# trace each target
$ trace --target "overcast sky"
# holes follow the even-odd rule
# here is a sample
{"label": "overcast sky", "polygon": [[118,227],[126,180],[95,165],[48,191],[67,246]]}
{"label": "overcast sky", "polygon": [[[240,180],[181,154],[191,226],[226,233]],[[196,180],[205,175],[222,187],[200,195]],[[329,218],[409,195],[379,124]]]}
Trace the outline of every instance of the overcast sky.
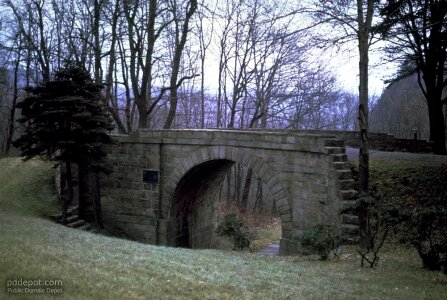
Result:
{"label": "overcast sky", "polygon": [[[358,71],[358,56],[357,51],[351,51],[347,52],[340,52],[337,57],[333,58],[331,62],[331,67],[334,71],[342,88],[353,93],[358,93],[359,78]],[[392,77],[395,72],[396,65],[391,63],[382,64],[383,58],[377,53],[371,53],[370,56],[369,85],[369,94],[380,96],[380,95],[385,87],[384,80]]]}

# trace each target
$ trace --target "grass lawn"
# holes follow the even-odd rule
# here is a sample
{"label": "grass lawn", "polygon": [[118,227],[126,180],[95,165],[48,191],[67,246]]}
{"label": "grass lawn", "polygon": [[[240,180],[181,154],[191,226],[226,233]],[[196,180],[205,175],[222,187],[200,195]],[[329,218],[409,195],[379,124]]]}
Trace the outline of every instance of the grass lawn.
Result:
{"label": "grass lawn", "polygon": [[126,240],[98,235],[64,227],[51,222],[46,216],[56,212],[54,191],[51,187],[51,174],[50,165],[37,160],[32,160],[24,163],[18,158],[0,158],[0,275],[0,299],[51,299],[52,295],[12,295],[6,293],[7,280],[20,279],[63,280],[63,294],[53,296],[58,299],[447,299],[447,277],[439,272],[431,272],[421,269],[419,260],[413,251],[398,248],[383,254],[380,266],[375,269],[360,268],[357,255],[343,255],[341,259],[324,262],[304,257],[265,257],[258,254],[212,250],[193,250],[152,246]]}

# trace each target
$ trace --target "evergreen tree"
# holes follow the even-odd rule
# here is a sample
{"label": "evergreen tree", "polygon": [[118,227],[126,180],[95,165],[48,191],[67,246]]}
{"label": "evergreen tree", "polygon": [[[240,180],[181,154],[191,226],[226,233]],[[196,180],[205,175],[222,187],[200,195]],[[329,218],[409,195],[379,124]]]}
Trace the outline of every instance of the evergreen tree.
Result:
{"label": "evergreen tree", "polygon": [[[66,223],[67,209],[73,198],[73,185],[72,164],[82,164],[95,173],[106,171],[104,160],[106,154],[104,146],[113,142],[107,132],[113,129],[111,120],[100,98],[102,86],[94,83],[89,74],[83,67],[75,66],[70,64],[55,74],[55,79],[38,86],[26,88],[29,95],[18,106],[21,111],[22,118],[18,121],[25,126],[25,130],[21,137],[15,141],[14,145],[22,151],[22,156],[28,159],[38,156],[44,159],[56,162],[55,166],[60,165],[65,165],[67,174],[66,178],[67,189],[62,198],[62,222]],[[100,218],[100,210],[94,213]],[[96,202],[94,207],[101,207]],[[99,219],[99,224],[103,223]]]}

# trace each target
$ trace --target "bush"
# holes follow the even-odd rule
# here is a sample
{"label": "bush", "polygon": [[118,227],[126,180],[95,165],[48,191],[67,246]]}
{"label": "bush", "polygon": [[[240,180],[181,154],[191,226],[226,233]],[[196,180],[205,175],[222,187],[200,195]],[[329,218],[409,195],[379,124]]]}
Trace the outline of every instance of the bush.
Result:
{"label": "bush", "polygon": [[341,213],[359,214],[363,211],[366,212],[365,219],[366,227],[364,233],[359,233],[365,235],[360,237],[361,241],[358,246],[357,251],[361,258],[361,267],[363,267],[366,261],[372,269],[379,262],[379,253],[385,242],[390,231],[396,228],[402,221],[402,216],[400,207],[393,204],[385,204],[379,201],[375,198],[371,196],[366,196],[358,198],[354,203],[343,208]]}
{"label": "bush", "polygon": [[338,255],[337,251],[339,247],[341,239],[341,235],[338,230],[336,230],[334,226],[328,225],[318,225],[310,229],[304,231],[300,237],[301,244],[305,251],[309,254],[317,254],[324,260],[328,259],[331,253],[335,256],[339,256]]}
{"label": "bush", "polygon": [[447,210],[446,199],[445,198],[427,202],[423,207],[420,207],[411,209],[405,208],[406,215],[406,219],[399,233],[401,241],[413,245],[416,249],[422,261],[423,266],[430,270],[439,270],[443,269],[447,274]]}
{"label": "bush", "polygon": [[423,267],[432,270],[444,270],[447,274],[447,189],[446,185],[447,179],[447,165],[428,165],[404,163],[394,164],[389,163],[372,172],[371,192],[382,207],[397,207],[400,224],[397,228],[396,234],[400,241],[415,247],[422,261]]}
{"label": "bush", "polygon": [[248,230],[244,225],[243,221],[234,213],[224,215],[224,219],[222,223],[218,226],[217,230],[218,236],[229,237],[233,244],[233,250],[242,250],[250,246],[251,239],[251,235]]}

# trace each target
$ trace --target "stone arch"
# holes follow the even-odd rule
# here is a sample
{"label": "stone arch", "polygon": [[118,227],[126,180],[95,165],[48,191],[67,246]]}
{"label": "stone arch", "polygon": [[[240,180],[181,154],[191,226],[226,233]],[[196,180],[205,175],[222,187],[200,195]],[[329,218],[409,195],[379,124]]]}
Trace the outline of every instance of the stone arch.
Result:
{"label": "stone arch", "polygon": [[[273,199],[279,212],[282,225],[282,239],[291,239],[292,217],[292,212],[286,187],[279,179],[272,166],[261,157],[257,156],[254,152],[249,150],[231,146],[207,146],[199,149],[183,158],[166,178],[163,185],[161,209],[161,215],[168,220],[171,218],[171,209],[174,201],[176,190],[184,176],[197,167],[210,162],[223,160],[241,164],[246,167],[251,169],[256,177],[262,181],[268,187],[272,194]],[[169,225],[166,229],[166,235],[169,231]]]}

